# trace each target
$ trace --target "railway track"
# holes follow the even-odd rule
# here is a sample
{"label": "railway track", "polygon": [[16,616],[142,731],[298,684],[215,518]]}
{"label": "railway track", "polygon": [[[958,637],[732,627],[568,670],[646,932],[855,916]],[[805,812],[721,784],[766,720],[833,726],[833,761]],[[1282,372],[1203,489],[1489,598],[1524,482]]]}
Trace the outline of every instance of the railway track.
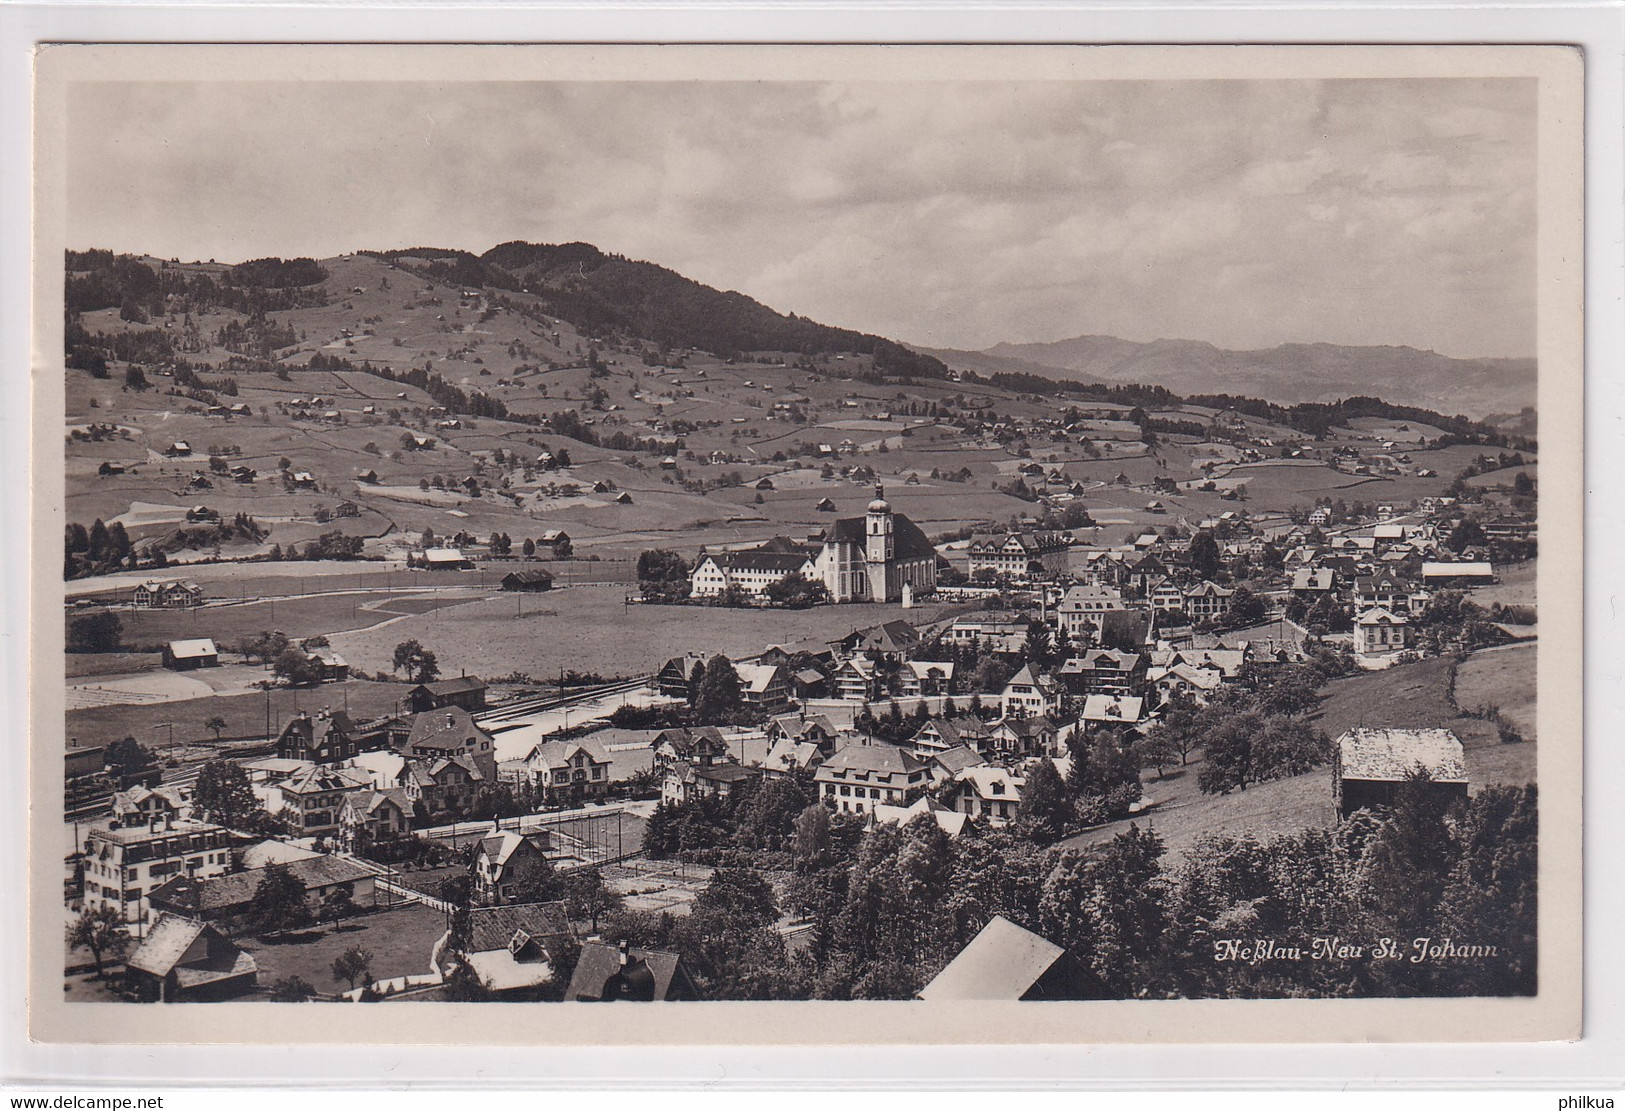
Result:
{"label": "railway track", "polygon": [[552,694],[505,702],[494,708],[474,715],[475,721],[482,726],[494,725],[498,726],[521,717],[635,690],[648,684],[653,676],[644,676],[597,686],[579,688],[567,694]]}

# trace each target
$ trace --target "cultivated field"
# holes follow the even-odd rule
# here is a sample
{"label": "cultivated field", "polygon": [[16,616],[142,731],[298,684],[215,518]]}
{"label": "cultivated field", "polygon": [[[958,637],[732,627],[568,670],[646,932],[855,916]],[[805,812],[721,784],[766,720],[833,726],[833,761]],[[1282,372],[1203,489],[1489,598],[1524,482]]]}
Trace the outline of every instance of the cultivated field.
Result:
{"label": "cultivated field", "polygon": [[1457,668],[1456,702],[1465,709],[1493,706],[1500,709],[1529,741],[1536,740],[1536,644],[1526,644],[1475,652]]}

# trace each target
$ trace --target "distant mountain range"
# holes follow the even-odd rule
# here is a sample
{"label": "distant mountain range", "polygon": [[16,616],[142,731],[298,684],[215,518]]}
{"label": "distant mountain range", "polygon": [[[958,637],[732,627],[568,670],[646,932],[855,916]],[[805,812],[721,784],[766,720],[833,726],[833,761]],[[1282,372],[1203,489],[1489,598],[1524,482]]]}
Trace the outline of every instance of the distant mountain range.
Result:
{"label": "distant mountain range", "polygon": [[1229,394],[1265,398],[1280,404],[1331,401],[1352,396],[1375,396],[1391,403],[1480,418],[1492,413],[1515,413],[1536,403],[1536,361],[1532,359],[1458,359],[1408,347],[1368,347],[1325,344],[1284,344],[1268,350],[1229,351],[1201,341],[1163,340],[1142,343],[1106,336],[1081,336],[1048,343],[1002,343],[981,351],[916,347],[954,369],[986,376],[1001,372],[1028,373],[1092,383],[1160,385],[1180,395]]}

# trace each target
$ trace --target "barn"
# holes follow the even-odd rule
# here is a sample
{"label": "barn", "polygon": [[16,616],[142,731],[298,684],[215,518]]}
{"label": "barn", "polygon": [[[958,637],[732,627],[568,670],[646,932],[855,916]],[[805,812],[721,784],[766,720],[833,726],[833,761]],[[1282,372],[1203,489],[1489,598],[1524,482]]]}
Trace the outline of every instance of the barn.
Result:
{"label": "barn", "polygon": [[1443,729],[1386,729],[1352,728],[1337,739],[1334,773],[1334,792],[1340,817],[1345,818],[1359,810],[1394,806],[1400,790],[1418,770],[1425,771],[1431,780],[1431,789],[1447,799],[1467,798],[1468,784],[1462,743],[1451,731]]}

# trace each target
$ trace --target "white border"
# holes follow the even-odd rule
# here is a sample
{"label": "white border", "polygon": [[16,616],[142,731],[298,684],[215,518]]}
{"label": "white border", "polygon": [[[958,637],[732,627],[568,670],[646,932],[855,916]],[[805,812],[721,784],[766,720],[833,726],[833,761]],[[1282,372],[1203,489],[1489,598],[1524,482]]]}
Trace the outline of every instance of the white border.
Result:
{"label": "white border", "polygon": [[[486,1084],[618,1085],[966,1087],[1454,1087],[1614,1088],[1625,1065],[1625,1013],[1617,938],[1625,935],[1622,808],[1614,801],[1625,762],[1612,734],[1621,708],[1620,635],[1613,575],[1624,542],[1621,440],[1625,438],[1625,347],[1621,335],[1621,108],[1625,17],[1619,7],[1544,4],[1502,9],[1379,6],[1202,8],[1169,4],[1107,7],[1074,3],[975,9],[957,5],[680,8],[674,5],[585,9],[537,5],[361,8],[62,5],[0,8],[0,325],[0,475],[27,475],[29,49],[36,41],[515,41],[815,41],[1572,43],[1586,48],[1587,126],[1588,603],[1587,782],[1587,1036],[1566,1045],[1101,1047],[1095,1049],[1013,1048],[488,1050],[448,1047],[310,1049],[38,1046],[23,1040],[22,958],[26,947],[22,899],[0,899],[0,1081],[65,1083],[288,1084],[377,1086],[383,1082],[464,1087],[478,1074]],[[1,483],[0,596],[0,707],[10,744],[0,745],[0,782],[24,783],[26,641],[26,482]],[[26,815],[16,808],[0,812],[9,852],[0,864],[0,891],[22,891]]]}

